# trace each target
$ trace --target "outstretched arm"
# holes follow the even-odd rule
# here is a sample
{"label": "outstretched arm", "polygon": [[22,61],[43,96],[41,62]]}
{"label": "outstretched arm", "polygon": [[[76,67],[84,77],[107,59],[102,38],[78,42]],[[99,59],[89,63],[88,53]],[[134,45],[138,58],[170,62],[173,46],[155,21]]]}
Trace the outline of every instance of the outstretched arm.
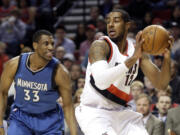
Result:
{"label": "outstretched arm", "polygon": [[72,99],[72,92],[70,78],[68,74],[65,70],[66,69],[63,69],[62,65],[59,65],[55,79],[56,83],[58,86],[59,91],[61,95],[63,103],[63,109],[65,116],[66,121],[70,130],[71,135],[77,135],[77,129],[74,110]]}
{"label": "outstretched arm", "polygon": [[[1,76],[0,85],[0,126],[4,125],[3,124],[3,120],[4,114],[6,107],[7,103],[8,91],[14,79],[15,74],[17,69],[19,57],[15,57],[17,58],[14,58],[8,61],[5,65],[5,67]],[[0,133],[1,135],[2,130],[1,128]]]}

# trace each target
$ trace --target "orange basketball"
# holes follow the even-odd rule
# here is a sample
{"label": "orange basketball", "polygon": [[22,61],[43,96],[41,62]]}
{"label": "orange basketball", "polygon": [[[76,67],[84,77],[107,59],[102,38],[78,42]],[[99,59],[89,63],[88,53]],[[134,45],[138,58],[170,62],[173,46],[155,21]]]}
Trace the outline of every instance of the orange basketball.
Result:
{"label": "orange basketball", "polygon": [[145,27],[142,32],[142,38],[144,38],[144,40],[145,40],[143,45],[142,46],[142,50],[147,53],[153,55],[158,55],[163,53],[164,49],[169,47],[168,41],[169,37],[168,32],[165,28],[159,25],[151,25],[146,27]]}

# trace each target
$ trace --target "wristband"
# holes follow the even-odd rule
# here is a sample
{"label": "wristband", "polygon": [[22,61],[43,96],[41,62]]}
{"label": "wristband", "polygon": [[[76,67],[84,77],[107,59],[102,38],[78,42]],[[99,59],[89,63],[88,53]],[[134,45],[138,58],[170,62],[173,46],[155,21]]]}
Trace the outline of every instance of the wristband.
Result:
{"label": "wristband", "polygon": [[0,128],[4,128],[4,126],[0,126]]}

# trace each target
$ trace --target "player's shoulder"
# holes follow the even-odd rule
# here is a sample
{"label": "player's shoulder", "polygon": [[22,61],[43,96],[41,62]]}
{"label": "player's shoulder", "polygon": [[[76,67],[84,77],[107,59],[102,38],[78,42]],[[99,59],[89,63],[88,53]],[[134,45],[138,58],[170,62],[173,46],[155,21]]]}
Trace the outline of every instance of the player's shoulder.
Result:
{"label": "player's shoulder", "polygon": [[5,65],[12,66],[18,65],[20,57],[21,56],[18,56],[14,57],[7,61]]}
{"label": "player's shoulder", "polygon": [[68,69],[63,65],[64,64],[58,63],[57,68],[57,74],[61,74],[64,73],[69,74],[69,73]]}
{"label": "player's shoulder", "polygon": [[12,58],[5,63],[4,68],[6,71],[11,71],[12,74],[14,72],[15,73],[18,67],[19,63],[20,56],[18,56],[13,58]]}
{"label": "player's shoulder", "polygon": [[94,41],[93,42],[90,48],[90,51],[95,51],[99,49],[97,48],[104,48],[104,49],[108,48],[108,43],[105,38],[106,38],[106,36],[102,36],[102,37]]}

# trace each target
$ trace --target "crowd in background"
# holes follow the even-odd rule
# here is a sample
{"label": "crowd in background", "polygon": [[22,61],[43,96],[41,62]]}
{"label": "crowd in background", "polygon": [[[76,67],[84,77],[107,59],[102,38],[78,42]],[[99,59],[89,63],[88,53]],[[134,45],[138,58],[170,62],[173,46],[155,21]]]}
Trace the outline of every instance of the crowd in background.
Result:
{"label": "crowd in background", "polygon": [[[132,20],[132,24],[127,38],[135,43],[135,36],[138,31],[141,30],[147,26],[153,24],[158,24],[163,26],[169,30],[174,37],[175,41],[171,51],[172,60],[171,63],[171,80],[166,90],[157,90],[151,83],[146,76],[145,77],[139,68],[139,73],[136,79],[131,86],[131,91],[132,99],[129,103],[135,111],[137,111],[143,114],[144,118],[143,120],[150,135],[160,135],[167,134],[167,130],[170,128],[175,132],[180,134],[180,117],[175,117],[174,111],[180,113],[179,105],[180,103],[180,47],[180,0],[119,0],[119,4],[114,5],[112,0],[105,0],[102,5],[95,7],[91,7],[90,14],[90,18],[87,22],[78,24],[77,26],[76,35],[73,37],[67,37],[66,34],[67,30],[63,23],[59,24],[55,29],[53,25],[58,18],[53,13],[52,7],[56,4],[57,0],[2,0],[0,3],[0,76],[2,72],[4,63],[8,60],[22,53],[32,51],[32,36],[35,31],[39,29],[45,29],[49,30],[54,34],[55,44],[54,56],[65,66],[71,75],[73,92],[74,103],[75,107],[79,104],[81,95],[85,81],[85,73],[88,60],[88,51],[93,41],[106,34],[107,36],[105,16],[114,8],[121,8],[126,10],[130,15]],[[152,56],[152,60],[157,67],[161,68],[163,59],[163,55],[159,55],[157,56]],[[10,106],[13,102],[14,91],[9,91],[8,108],[6,112],[5,120],[8,120],[8,117]],[[152,118],[150,122],[148,118]],[[172,122],[175,118],[175,123]]]}

